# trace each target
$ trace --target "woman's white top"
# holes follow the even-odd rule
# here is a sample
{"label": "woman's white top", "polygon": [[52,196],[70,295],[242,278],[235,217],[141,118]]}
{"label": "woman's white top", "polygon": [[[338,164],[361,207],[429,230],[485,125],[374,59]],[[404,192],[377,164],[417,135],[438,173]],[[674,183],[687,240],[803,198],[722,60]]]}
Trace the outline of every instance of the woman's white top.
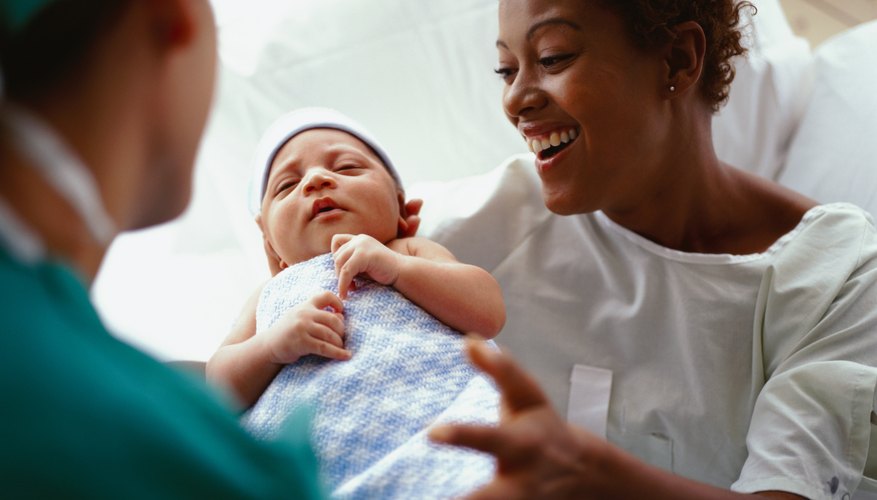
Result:
{"label": "woman's white top", "polygon": [[[743,492],[783,490],[814,498],[841,498],[859,487],[869,450],[877,373],[877,237],[870,215],[849,204],[820,205],[808,211],[797,227],[761,254],[741,255],[684,253],[662,247],[614,223],[601,212],[560,218],[531,207],[534,196],[518,186],[515,193],[500,194],[502,185],[525,176],[513,164],[496,178],[492,198],[462,224],[449,224],[434,231],[464,262],[468,257],[492,271],[504,289],[508,319],[497,341],[514,354],[539,380],[558,409],[576,419],[576,412],[601,416],[606,438],[650,463],[691,478]],[[493,241],[505,256],[492,259],[482,255]],[[513,221],[494,222],[502,212]]]}

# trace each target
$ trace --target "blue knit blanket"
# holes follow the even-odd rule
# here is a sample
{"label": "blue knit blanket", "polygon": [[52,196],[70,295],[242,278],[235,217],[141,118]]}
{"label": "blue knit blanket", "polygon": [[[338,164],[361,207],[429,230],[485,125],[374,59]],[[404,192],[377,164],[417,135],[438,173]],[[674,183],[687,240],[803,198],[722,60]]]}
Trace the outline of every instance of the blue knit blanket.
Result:
{"label": "blue knit blanket", "polygon": [[[272,438],[290,413],[304,407],[312,413],[312,438],[326,485],[334,498],[451,498],[460,496],[486,483],[494,475],[494,460],[482,453],[432,444],[425,438],[429,426],[450,422],[495,423],[498,418],[498,394],[494,386],[472,367],[464,355],[462,334],[443,324],[390,287],[361,280],[345,302],[346,348],[353,352],[350,361],[335,361],[311,355],[283,368],[251,410],[244,417],[244,425],[259,437]],[[257,310],[257,333],[266,329],[291,308],[325,289],[337,293],[337,282],[332,255],[326,254],[283,270],[264,287]]]}

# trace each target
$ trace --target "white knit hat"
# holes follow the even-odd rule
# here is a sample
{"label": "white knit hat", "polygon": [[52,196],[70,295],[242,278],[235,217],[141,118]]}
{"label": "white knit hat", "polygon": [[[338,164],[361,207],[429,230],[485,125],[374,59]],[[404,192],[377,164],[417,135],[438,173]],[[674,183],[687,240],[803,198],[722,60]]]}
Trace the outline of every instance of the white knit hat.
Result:
{"label": "white knit hat", "polygon": [[363,126],[334,109],[318,107],[307,107],[292,111],[279,118],[269,127],[260,140],[253,161],[253,172],[250,184],[249,207],[252,214],[256,215],[260,213],[271,166],[279,150],[293,137],[305,131],[318,128],[327,128],[343,131],[356,137],[370,147],[379,158],[402,190],[402,182],[386,151]]}

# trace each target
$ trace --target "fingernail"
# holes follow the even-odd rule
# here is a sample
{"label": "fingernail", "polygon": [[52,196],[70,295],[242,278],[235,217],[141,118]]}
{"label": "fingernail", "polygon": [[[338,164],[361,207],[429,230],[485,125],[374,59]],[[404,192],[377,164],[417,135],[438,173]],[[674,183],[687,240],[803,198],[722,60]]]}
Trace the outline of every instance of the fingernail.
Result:
{"label": "fingernail", "polygon": [[492,349],[487,348],[486,340],[482,337],[478,336],[470,336],[472,337],[467,337],[465,341],[469,350],[474,349],[485,353],[492,352]]}
{"label": "fingernail", "polygon": [[468,340],[466,341],[479,342],[485,342],[487,339],[476,332],[469,332],[464,335],[464,337]]}
{"label": "fingernail", "polygon": [[481,338],[480,340],[470,339],[466,339],[468,350],[471,356],[475,356],[488,363],[495,364],[499,359],[499,355],[498,351],[488,345],[485,339]]}
{"label": "fingernail", "polygon": [[432,429],[428,432],[428,436],[430,440],[436,441],[440,441],[444,442],[450,440],[452,433],[448,427],[444,426],[440,426]]}

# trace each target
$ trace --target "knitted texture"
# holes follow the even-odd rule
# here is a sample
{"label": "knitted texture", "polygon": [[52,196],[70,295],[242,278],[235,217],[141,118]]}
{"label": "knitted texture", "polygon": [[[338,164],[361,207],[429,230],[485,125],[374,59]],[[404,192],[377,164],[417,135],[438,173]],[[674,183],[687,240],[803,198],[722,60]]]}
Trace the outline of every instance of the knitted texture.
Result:
{"label": "knitted texture", "polygon": [[[391,287],[360,279],[345,303],[346,348],[353,352],[350,361],[335,361],[311,355],[283,368],[253,408],[244,417],[244,425],[261,438],[275,437],[289,413],[307,407],[313,414],[312,437],[326,485],[336,498],[452,498],[466,493],[490,480],[494,472],[493,459],[480,453],[432,444],[424,437],[429,426],[449,422],[494,423],[498,420],[498,394],[493,385],[473,368],[463,354],[463,336],[434,318]],[[332,255],[326,254],[283,270],[264,287],[257,310],[257,333],[265,330],[290,309],[326,289],[337,294],[337,282]]]}

